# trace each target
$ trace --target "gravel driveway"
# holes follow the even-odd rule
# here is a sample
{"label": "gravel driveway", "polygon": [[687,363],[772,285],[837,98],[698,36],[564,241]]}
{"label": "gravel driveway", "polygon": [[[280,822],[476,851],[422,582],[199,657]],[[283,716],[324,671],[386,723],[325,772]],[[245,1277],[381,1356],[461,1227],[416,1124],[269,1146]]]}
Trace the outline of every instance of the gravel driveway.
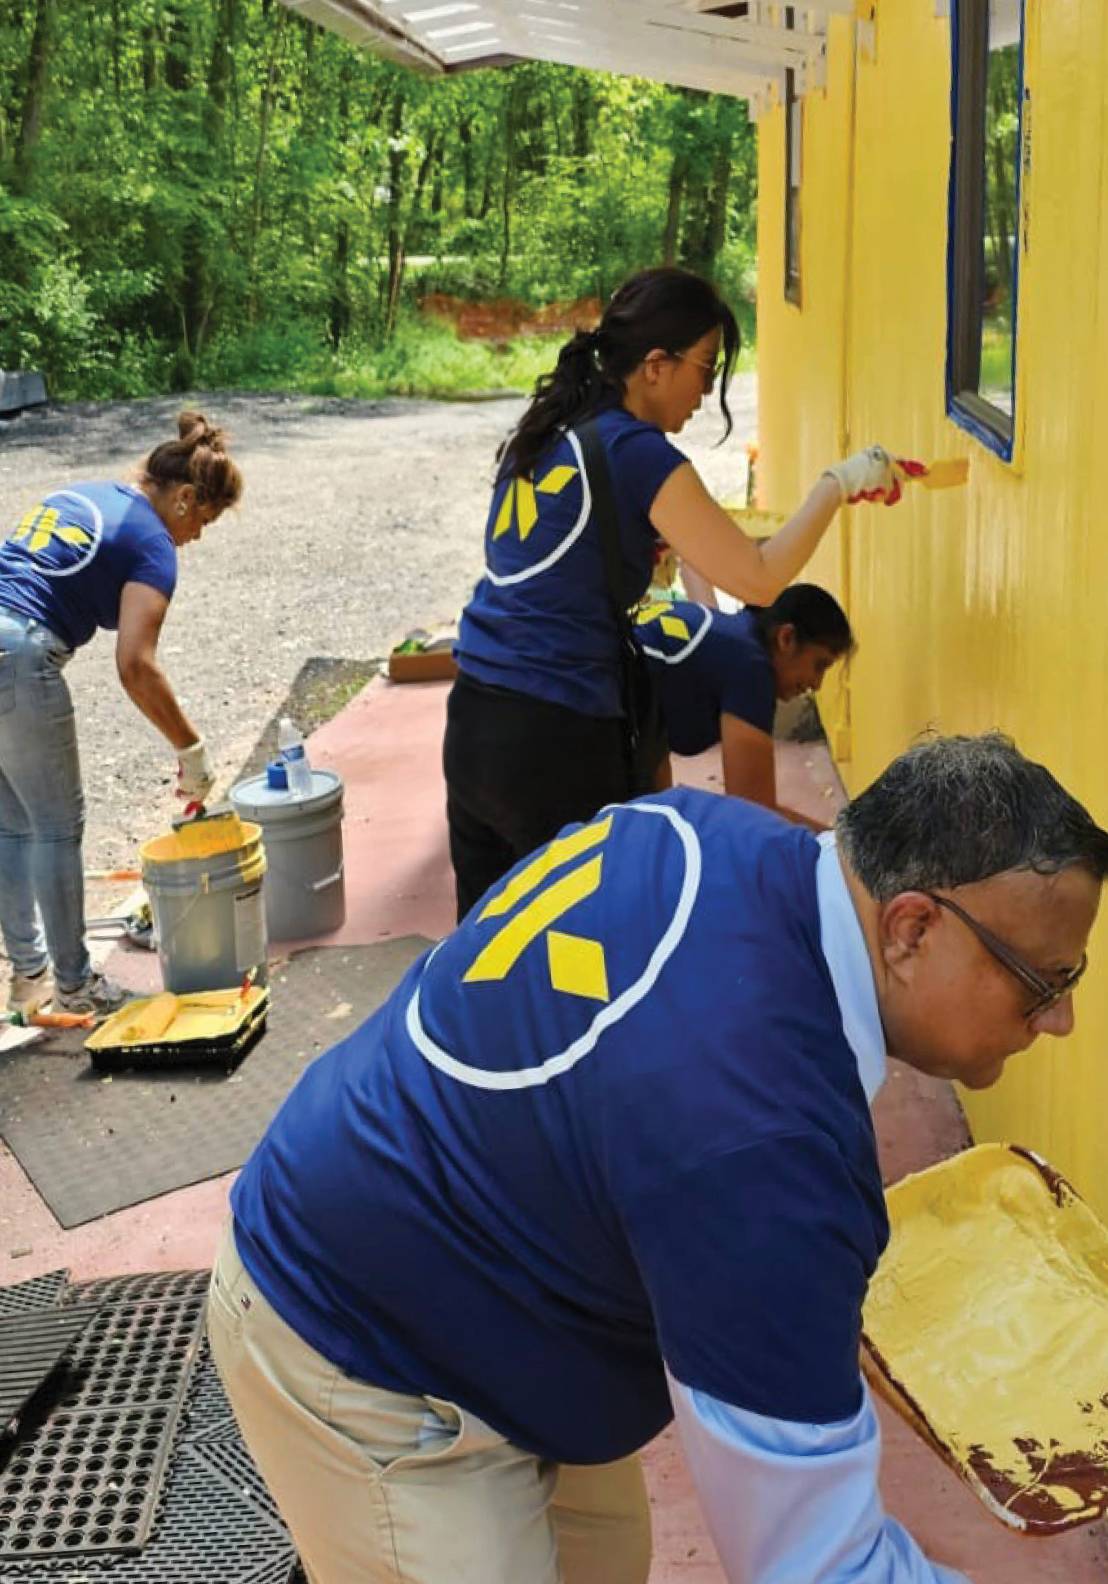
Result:
{"label": "gravel driveway", "polygon": [[[179,408],[195,405],[228,428],[247,483],[243,503],[182,554],[180,579],[159,652],[184,707],[210,744],[224,789],[236,775],[309,662],[325,658],[362,664],[336,668],[335,675],[359,678],[412,626],[430,628],[454,620],[482,566],[481,542],[495,446],[523,408],[518,398],[469,403],[385,402],[221,393],[115,403],[77,404],[0,423],[1,534],[49,489],[85,479],[125,475],[152,446],[170,435]],[[95,870],[136,864],[138,843],[165,826],[178,807],[172,796],[175,763],[172,751],[131,705],[116,680],[111,635],[101,634],[75,657],[67,672],[76,699],[88,809],[85,865]],[[754,434],[756,393],[754,376],[741,376],[733,387],[734,436],[726,446],[713,449],[721,430],[718,408],[698,415],[680,441],[713,489],[736,490],[746,476],[742,444]]]}

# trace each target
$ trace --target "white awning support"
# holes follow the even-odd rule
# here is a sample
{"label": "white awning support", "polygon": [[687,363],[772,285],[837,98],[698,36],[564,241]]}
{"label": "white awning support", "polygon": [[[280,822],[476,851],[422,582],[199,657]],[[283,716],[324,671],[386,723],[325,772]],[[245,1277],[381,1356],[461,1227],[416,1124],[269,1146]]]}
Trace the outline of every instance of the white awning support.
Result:
{"label": "white awning support", "polygon": [[[734,0],[283,0],[292,9],[393,60],[426,72],[441,73],[504,64],[513,59],[537,59],[634,76],[748,99],[756,113],[776,100],[791,69],[799,93],[825,82],[827,25],[830,14],[856,15],[856,0],[817,0],[789,7],[760,0],[738,3]],[[794,25],[785,26],[787,10]]]}

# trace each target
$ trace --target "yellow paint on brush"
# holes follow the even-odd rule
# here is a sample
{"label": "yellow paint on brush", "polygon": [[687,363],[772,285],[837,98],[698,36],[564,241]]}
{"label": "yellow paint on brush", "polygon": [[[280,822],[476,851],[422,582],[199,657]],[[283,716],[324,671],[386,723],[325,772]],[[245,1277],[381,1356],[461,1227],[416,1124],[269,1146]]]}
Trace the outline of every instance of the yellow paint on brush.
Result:
{"label": "yellow paint on brush", "polygon": [[967,457],[940,460],[928,464],[928,471],[919,480],[925,489],[934,490],[960,486],[967,483],[969,475],[969,462]]}
{"label": "yellow paint on brush", "polygon": [[908,1417],[920,1421],[997,1515],[1019,1527],[1047,1531],[1100,1516],[1108,1505],[1108,1232],[1065,1181],[1025,1153],[995,1144],[978,1147],[899,1183],[887,1193],[893,1235],[865,1302],[864,1331],[873,1362]]}

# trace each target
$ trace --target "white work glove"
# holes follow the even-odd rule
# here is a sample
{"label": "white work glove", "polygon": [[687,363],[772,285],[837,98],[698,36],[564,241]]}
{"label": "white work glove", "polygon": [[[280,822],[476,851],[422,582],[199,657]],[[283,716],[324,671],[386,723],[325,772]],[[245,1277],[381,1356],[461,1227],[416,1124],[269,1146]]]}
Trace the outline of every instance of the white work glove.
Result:
{"label": "white work glove", "polygon": [[214,785],[215,775],[204,741],[201,739],[189,747],[178,751],[178,774],[176,795],[190,803],[202,804]]}
{"label": "white work glove", "polygon": [[826,469],[824,476],[830,476],[838,483],[844,503],[853,503],[860,500],[879,501],[890,506],[900,499],[901,493],[900,481],[896,474],[892,457],[879,445],[872,445],[863,451],[856,453]]}

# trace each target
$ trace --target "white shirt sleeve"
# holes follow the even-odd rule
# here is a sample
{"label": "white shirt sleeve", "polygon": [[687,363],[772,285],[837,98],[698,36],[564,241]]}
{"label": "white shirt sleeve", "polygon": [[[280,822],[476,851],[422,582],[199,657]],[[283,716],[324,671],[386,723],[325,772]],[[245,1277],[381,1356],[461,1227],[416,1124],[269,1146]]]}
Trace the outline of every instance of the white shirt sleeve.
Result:
{"label": "white shirt sleeve", "polygon": [[729,1584],[946,1584],[970,1584],[965,1575],[929,1561],[903,1527],[884,1513],[877,1485],[880,1451],[880,1428],[864,1381],[862,1406],[854,1418],[829,1425],[805,1424],[763,1417],[684,1386],[670,1376],[670,1390],[686,1459]]}

